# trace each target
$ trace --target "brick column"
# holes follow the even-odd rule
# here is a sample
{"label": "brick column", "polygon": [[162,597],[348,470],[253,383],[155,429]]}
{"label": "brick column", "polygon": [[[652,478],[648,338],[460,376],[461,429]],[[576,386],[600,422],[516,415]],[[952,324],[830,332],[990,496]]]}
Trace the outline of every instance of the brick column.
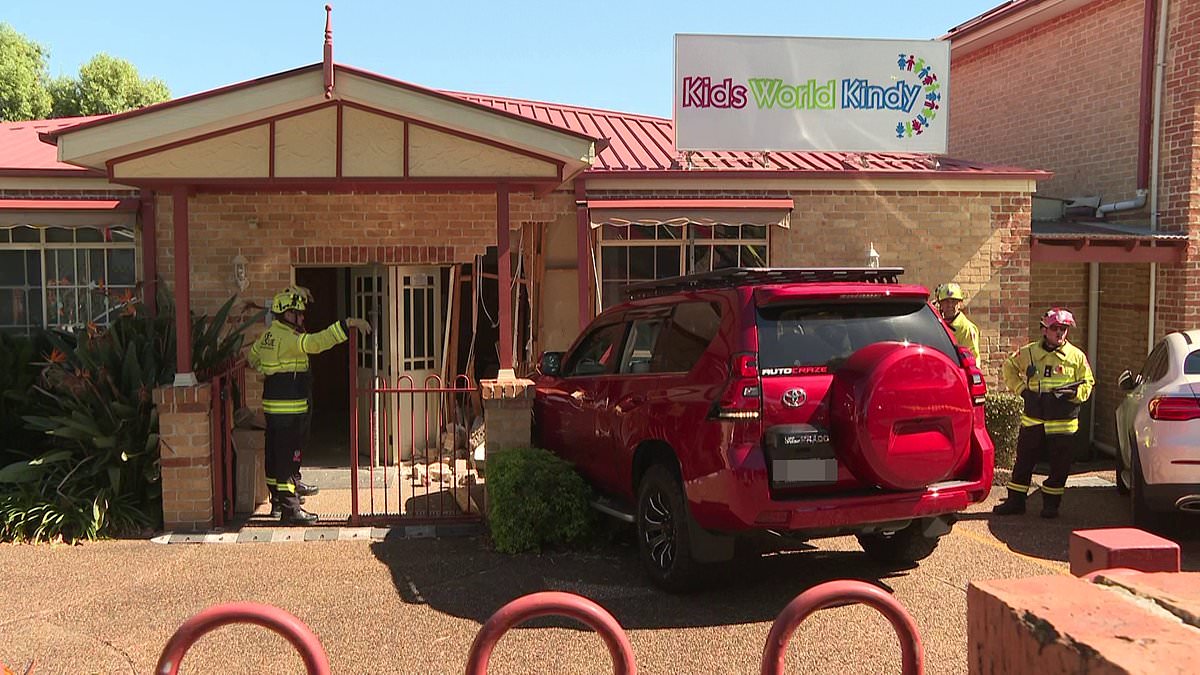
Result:
{"label": "brick column", "polygon": [[166,530],[187,531],[209,530],[213,524],[213,481],[211,461],[211,389],[209,383],[194,386],[180,387],[167,386],[154,390],[154,400],[159,416],[160,456],[164,526]]}
{"label": "brick column", "polygon": [[485,380],[480,382],[485,424],[485,454],[490,456],[494,452],[512,448],[529,447],[532,443],[532,408],[534,392],[533,381],[511,377],[503,377],[496,380]]}

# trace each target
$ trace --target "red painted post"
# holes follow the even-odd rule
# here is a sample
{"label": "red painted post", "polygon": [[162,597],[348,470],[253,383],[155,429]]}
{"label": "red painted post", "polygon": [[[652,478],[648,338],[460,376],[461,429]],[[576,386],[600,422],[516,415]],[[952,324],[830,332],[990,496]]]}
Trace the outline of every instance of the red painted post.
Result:
{"label": "red painted post", "polygon": [[358,404],[357,371],[357,330],[351,328],[348,332],[349,346],[350,417],[350,437],[349,441],[350,453],[351,509],[350,522],[351,526],[358,526],[360,521],[358,498],[358,435]]}
{"label": "red painted post", "polygon": [[906,675],[918,675],[923,673],[923,650],[918,629],[915,622],[901,604],[890,595],[876,586],[858,580],[835,580],[818,585],[797,596],[783,609],[773,624],[764,647],[761,671],[762,675],[779,675],[783,673],[787,645],[800,623],[815,611],[845,604],[866,604],[876,609],[888,619],[898,636],[902,651],[902,672]]}
{"label": "red painted post", "polygon": [[173,207],[173,229],[176,329],[176,365],[175,386],[185,386],[197,384],[192,370],[192,338],[190,314],[190,270],[188,217],[188,188],[184,186],[177,186],[172,189]]}
{"label": "red painted post", "polygon": [[248,602],[234,602],[209,607],[185,621],[170,639],[161,654],[155,669],[156,675],[176,675],[187,651],[199,638],[217,628],[230,623],[249,623],[265,627],[286,638],[300,654],[304,662],[306,671],[310,675],[329,675],[330,669],[327,655],[320,642],[310,628],[292,614],[272,606]]}
{"label": "red painted post", "polygon": [[575,594],[552,591],[544,591],[526,595],[509,602],[494,613],[481,628],[470,649],[466,666],[466,675],[486,675],[491,653],[495,645],[508,630],[530,619],[545,616],[564,616],[578,620],[596,631],[604,640],[613,662],[614,675],[637,675],[637,666],[629,640],[619,622],[604,608],[590,599]]}

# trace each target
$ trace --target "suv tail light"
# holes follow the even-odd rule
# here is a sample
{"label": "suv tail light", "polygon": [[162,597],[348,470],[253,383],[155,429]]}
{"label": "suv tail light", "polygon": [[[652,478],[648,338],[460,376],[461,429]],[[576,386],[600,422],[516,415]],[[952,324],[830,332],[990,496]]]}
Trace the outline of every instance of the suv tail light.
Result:
{"label": "suv tail light", "polygon": [[960,358],[966,371],[969,387],[969,391],[974,405],[983,405],[985,402],[987,390],[983,376],[973,355],[968,348],[959,347],[959,352]]}
{"label": "suv tail light", "polygon": [[714,405],[713,417],[720,419],[756,419],[760,417],[762,405],[761,398],[762,390],[757,361],[757,355],[750,353],[739,353],[732,356],[730,377],[719,398]]}
{"label": "suv tail light", "polygon": [[1186,421],[1200,418],[1200,402],[1197,398],[1184,396],[1161,396],[1151,399],[1148,408],[1150,417],[1155,420],[1170,421]]}

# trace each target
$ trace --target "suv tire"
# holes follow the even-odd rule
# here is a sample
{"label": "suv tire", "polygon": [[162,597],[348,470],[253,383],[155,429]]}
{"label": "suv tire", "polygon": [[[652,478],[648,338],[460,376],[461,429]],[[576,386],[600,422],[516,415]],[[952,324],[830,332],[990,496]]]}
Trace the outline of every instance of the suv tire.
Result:
{"label": "suv tire", "polygon": [[646,471],[639,483],[636,517],[639,559],[654,583],[671,592],[680,592],[694,589],[700,580],[700,567],[692,555],[689,527],[690,519],[680,481],[675,471],[662,464],[654,464]]}
{"label": "suv tire", "polygon": [[940,537],[926,537],[923,533],[924,521],[916,520],[905,528],[891,533],[880,533],[860,534],[856,536],[862,548],[869,557],[878,562],[890,565],[915,563],[930,556],[937,547]]}
{"label": "suv tire", "polygon": [[[1121,450],[1118,444],[1116,455],[1116,460],[1115,483],[1119,495],[1129,495],[1130,491],[1130,486],[1124,478],[1123,473],[1126,469]],[[1128,443],[1131,453],[1136,446],[1136,440],[1131,432]]]}

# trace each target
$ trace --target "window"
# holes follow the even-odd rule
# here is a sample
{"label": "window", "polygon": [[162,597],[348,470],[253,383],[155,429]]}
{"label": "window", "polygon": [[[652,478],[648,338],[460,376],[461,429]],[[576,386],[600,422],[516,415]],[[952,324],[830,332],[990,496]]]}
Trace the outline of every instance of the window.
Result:
{"label": "window", "polygon": [[688,372],[694,367],[717,334],[720,324],[720,311],[714,303],[696,302],[688,302],[677,305],[659,343],[660,347],[654,355],[651,372]]}
{"label": "window", "polygon": [[622,373],[639,374],[651,372],[651,364],[655,349],[664,321],[660,318],[636,320],[632,323],[629,336],[627,340],[620,370]]}
{"label": "window", "polygon": [[1168,349],[1165,341],[1161,341],[1155,347],[1146,359],[1140,374],[1143,382],[1156,382],[1162,379],[1166,375],[1168,368]]}
{"label": "window", "polygon": [[764,267],[768,265],[768,227],[764,225],[701,224],[690,222],[685,224],[629,225],[603,225],[600,229],[600,275],[602,287],[602,307],[611,307],[623,301],[622,291],[628,284],[730,267]]}
{"label": "window", "polygon": [[563,371],[565,377],[601,375],[615,373],[620,345],[624,330],[624,323],[615,323],[596,328],[584,338],[570,357]]}
{"label": "window", "polygon": [[124,226],[70,227],[33,227],[21,225],[0,229],[0,330],[27,334],[43,327],[70,329],[92,323],[103,325],[110,323],[122,306],[121,296],[132,296],[136,283],[134,231]]}
{"label": "window", "polygon": [[1193,351],[1187,354],[1183,363],[1183,373],[1191,375],[1200,374],[1200,350],[1196,351]]}
{"label": "window", "polygon": [[954,346],[932,308],[925,303],[895,302],[854,302],[835,305],[785,305],[760,308],[758,319],[759,367],[823,366],[829,371],[833,371],[856,350],[879,341],[895,341],[922,344],[938,349],[957,363],[958,359]]}

